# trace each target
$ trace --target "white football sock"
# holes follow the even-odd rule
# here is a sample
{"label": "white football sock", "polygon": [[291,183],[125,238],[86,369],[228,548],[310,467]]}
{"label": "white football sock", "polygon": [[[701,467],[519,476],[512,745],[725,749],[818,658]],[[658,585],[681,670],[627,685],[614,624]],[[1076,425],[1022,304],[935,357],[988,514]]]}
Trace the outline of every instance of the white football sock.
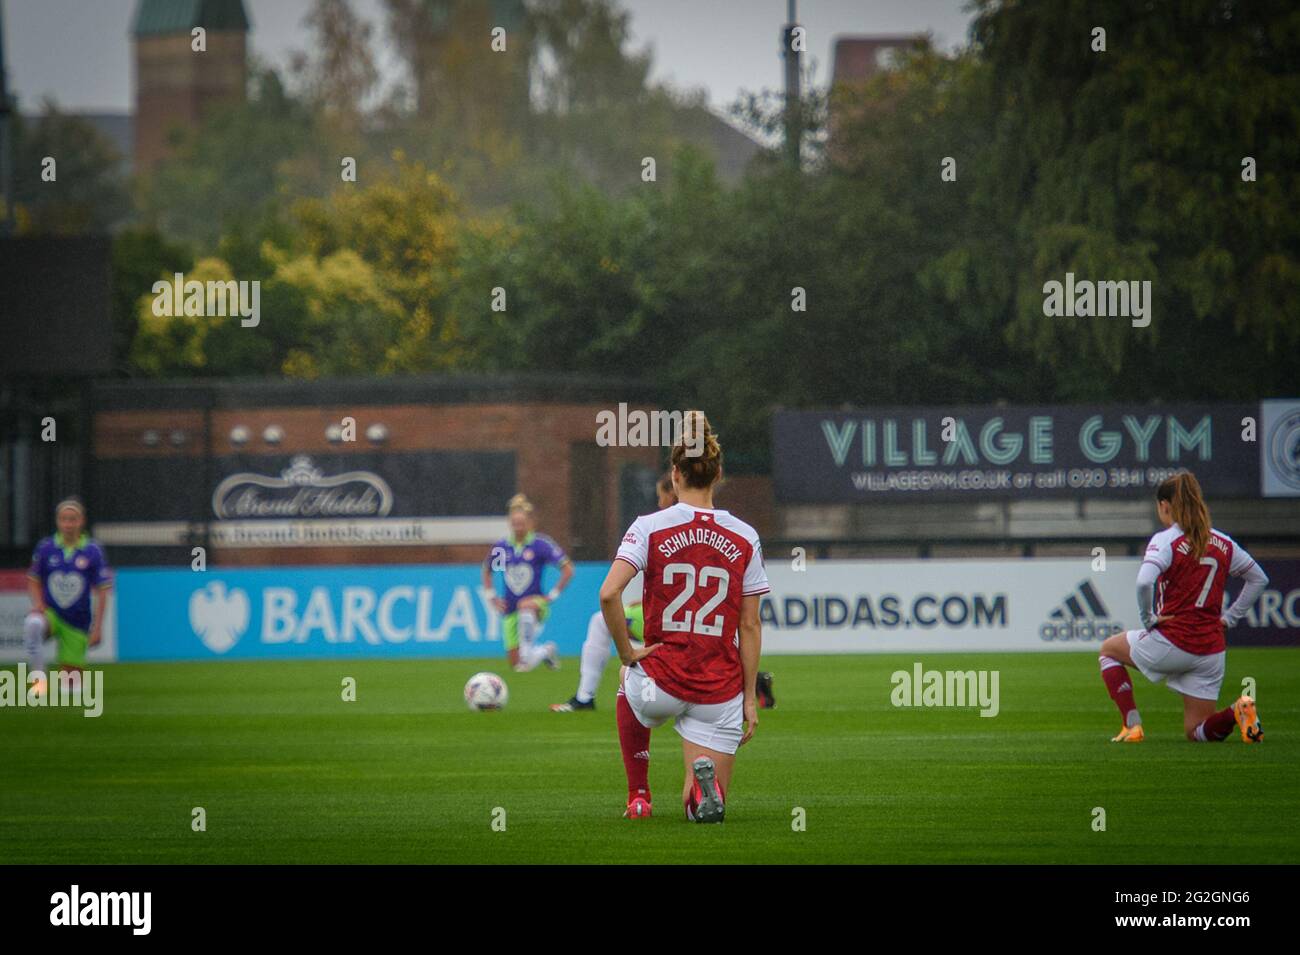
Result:
{"label": "white football sock", "polygon": [[47,623],[46,619],[40,614],[32,613],[25,618],[23,633],[24,646],[28,657],[30,673],[45,672],[45,662],[43,642]]}
{"label": "white football sock", "polygon": [[547,656],[548,644],[541,642],[536,642],[525,648],[521,643],[520,652],[520,663],[527,669],[531,670],[541,663]]}
{"label": "white football sock", "polygon": [[536,612],[532,610],[519,609],[518,614],[518,634],[521,648],[530,647],[538,634],[538,622]]}
{"label": "white football sock", "polygon": [[541,631],[535,611],[529,610],[520,610],[518,618],[519,646],[519,655],[520,665],[525,669],[532,670],[545,659],[547,651],[546,645],[537,639],[540,635]]}
{"label": "white football sock", "polygon": [[612,651],[612,638],[601,613],[597,612],[592,617],[589,623],[587,636],[581,651],[580,664],[580,679],[576,697],[579,702],[586,703],[592,701],[597,691],[606,665]]}

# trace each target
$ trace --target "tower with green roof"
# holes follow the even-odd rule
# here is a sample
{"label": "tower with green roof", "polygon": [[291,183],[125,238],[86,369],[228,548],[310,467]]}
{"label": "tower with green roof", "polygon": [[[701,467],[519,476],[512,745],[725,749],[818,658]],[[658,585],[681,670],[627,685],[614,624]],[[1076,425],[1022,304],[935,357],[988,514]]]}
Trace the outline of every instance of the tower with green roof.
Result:
{"label": "tower with green roof", "polygon": [[[242,0],[139,0],[132,27],[135,79],[135,170],[145,172],[171,152],[174,131],[195,128],[213,105],[244,99],[247,76],[246,40],[250,25]],[[205,51],[195,51],[195,29],[203,28]]]}

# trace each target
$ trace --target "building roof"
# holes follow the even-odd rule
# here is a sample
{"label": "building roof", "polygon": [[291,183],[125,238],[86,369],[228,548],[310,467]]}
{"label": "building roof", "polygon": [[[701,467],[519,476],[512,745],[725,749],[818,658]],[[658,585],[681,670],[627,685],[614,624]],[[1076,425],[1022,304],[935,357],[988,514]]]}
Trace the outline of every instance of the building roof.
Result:
{"label": "building roof", "polygon": [[697,145],[707,149],[713,154],[716,170],[720,179],[727,184],[733,185],[741,179],[750,161],[763,150],[762,145],[721,117],[704,107],[697,106],[688,108],[681,117],[682,133]]}
{"label": "building roof", "polygon": [[887,66],[889,51],[911,47],[926,39],[922,34],[842,36],[836,38],[833,57],[832,84],[861,82]]}
{"label": "building roof", "polygon": [[131,30],[135,37],[177,34],[187,34],[196,26],[212,31],[229,31],[246,32],[251,28],[242,0],[140,0]]}
{"label": "building roof", "polygon": [[[134,116],[128,113],[70,112],[63,115],[77,118],[87,123],[114,146],[121,159],[125,170],[130,171],[134,147],[133,132]],[[24,113],[22,117],[24,124],[34,130],[43,122],[46,114],[36,113]]]}

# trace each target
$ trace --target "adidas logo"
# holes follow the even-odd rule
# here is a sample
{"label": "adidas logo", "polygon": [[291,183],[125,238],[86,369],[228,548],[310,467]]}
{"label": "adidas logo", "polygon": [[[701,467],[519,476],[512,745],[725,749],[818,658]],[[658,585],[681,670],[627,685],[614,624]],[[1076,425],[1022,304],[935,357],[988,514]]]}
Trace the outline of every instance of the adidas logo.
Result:
{"label": "adidas logo", "polygon": [[635,753],[633,758],[637,759],[648,760],[650,759],[650,754],[648,750],[643,750]]}
{"label": "adidas logo", "polygon": [[1124,631],[1125,627],[1121,622],[1107,619],[1110,613],[1090,580],[1085,579],[1064,598],[1062,605],[1052,611],[1047,621],[1040,625],[1039,634],[1044,641],[1063,640],[1093,640],[1100,641],[1113,634]]}

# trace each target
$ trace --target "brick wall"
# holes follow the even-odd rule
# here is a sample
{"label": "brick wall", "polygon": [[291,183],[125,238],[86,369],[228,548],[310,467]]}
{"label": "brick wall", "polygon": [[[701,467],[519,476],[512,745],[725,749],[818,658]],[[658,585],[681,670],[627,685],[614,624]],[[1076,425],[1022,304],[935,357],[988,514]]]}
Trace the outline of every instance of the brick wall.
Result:
{"label": "brick wall", "polygon": [[135,170],[144,171],[171,153],[169,138],[174,128],[193,129],[215,104],[244,99],[246,82],[246,36],[241,32],[218,32],[208,31],[205,52],[192,51],[190,34],[139,37],[135,40],[134,59],[136,94],[135,123]]}
{"label": "brick wall", "polygon": [[[515,452],[518,489],[529,496],[537,510],[538,526],[568,549],[572,535],[571,499],[582,500],[582,488],[592,477],[571,473],[570,444],[595,442],[597,413],[608,406],[595,404],[538,403],[357,406],[323,406],[214,410],[211,447],[214,455],[372,452],[375,447],[364,435],[369,424],[384,423],[389,433],[383,447],[393,451],[444,450],[490,450]],[[102,411],[95,416],[94,454],[97,459],[198,456],[204,452],[203,413],[191,411]],[[212,553],[213,561],[224,565],[399,563],[480,561],[485,549],[470,544],[420,547],[225,548]],[[605,506],[601,524],[608,551],[611,555],[622,532],[619,484],[621,466],[629,462],[655,468],[660,460],[660,448],[603,448],[605,467]],[[326,426],[340,423],[346,415],[356,419],[356,443],[330,443],[325,435]],[[231,443],[230,432],[237,424],[248,428],[253,437],[242,448]],[[261,436],[265,428],[273,423],[285,431],[278,446],[268,445]],[[142,434],[156,429],[161,440],[154,448],[143,443]],[[179,446],[170,441],[174,430],[185,435]],[[506,500],[500,501],[503,531]],[[207,512],[194,520],[212,519]],[[576,481],[579,494],[570,494]]]}
{"label": "brick wall", "polygon": [[774,498],[771,478],[767,476],[726,476],[715,494],[715,503],[717,507],[728,510],[754,527],[762,538],[769,538],[774,534],[776,527]]}

